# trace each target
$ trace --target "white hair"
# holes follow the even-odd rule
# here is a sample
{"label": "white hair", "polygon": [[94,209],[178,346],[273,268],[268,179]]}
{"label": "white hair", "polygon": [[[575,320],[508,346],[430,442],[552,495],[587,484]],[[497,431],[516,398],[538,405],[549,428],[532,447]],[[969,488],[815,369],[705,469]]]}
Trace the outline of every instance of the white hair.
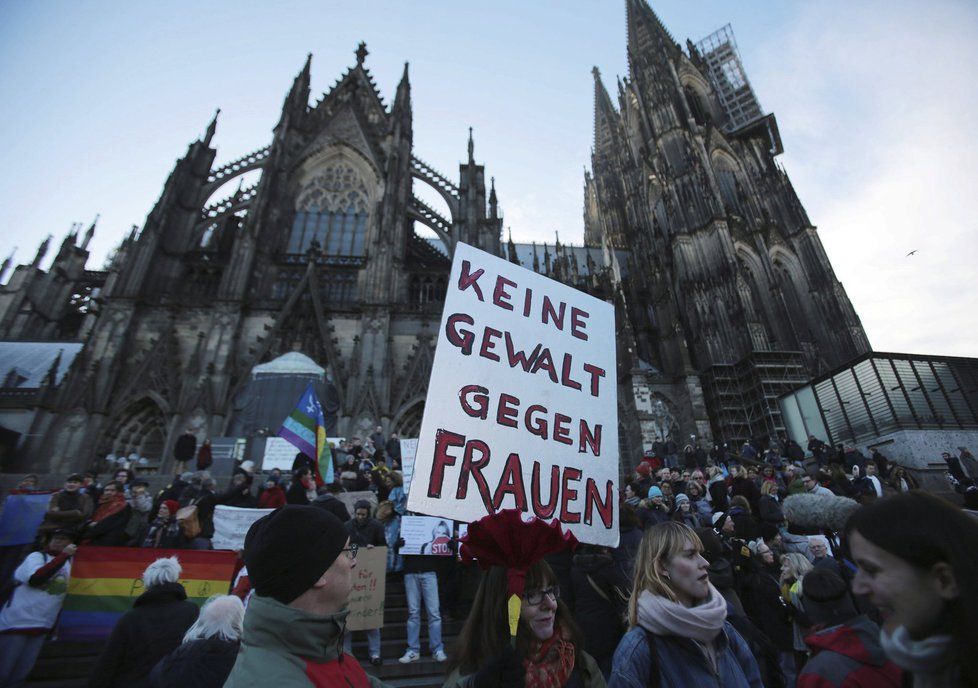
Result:
{"label": "white hair", "polygon": [[156,560],[147,567],[144,572],[142,578],[144,586],[147,590],[154,586],[166,583],[178,583],[182,568],[176,555],[168,558],[161,558]]}
{"label": "white hair", "polygon": [[828,550],[829,544],[827,538],[821,535],[813,535],[809,537],[809,545],[822,543]]}
{"label": "white hair", "polygon": [[215,637],[228,641],[236,641],[240,639],[242,632],[242,626],[245,609],[243,603],[236,595],[217,595],[208,599],[201,609],[197,619],[184,635],[183,642],[187,642]]}

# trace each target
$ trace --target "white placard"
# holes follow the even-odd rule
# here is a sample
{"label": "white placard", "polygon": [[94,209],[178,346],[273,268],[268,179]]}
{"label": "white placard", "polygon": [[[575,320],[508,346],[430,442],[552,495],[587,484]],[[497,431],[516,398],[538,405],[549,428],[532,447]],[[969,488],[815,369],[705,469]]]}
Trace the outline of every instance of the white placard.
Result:
{"label": "white placard", "polygon": [[414,467],[418,444],[418,438],[412,438],[408,439],[399,439],[401,454],[401,467],[403,479],[403,488],[405,493],[409,492],[411,481],[413,477]]}
{"label": "white placard", "polygon": [[451,546],[454,524],[452,520],[435,517],[406,515],[402,517],[400,534],[404,543],[399,552],[404,555],[419,555],[449,556],[453,554]]}
{"label": "white placard", "polygon": [[296,456],[300,451],[285,439],[280,437],[267,437],[261,466],[261,470],[267,472],[277,468],[284,473],[290,473]]}
{"label": "white placard", "polygon": [[428,390],[408,504],[409,510],[470,522],[501,509],[516,508],[546,520],[557,518],[582,542],[613,546],[618,544],[618,437],[614,306],[460,242],[456,248]]}
{"label": "white placard", "polygon": [[222,505],[217,505],[214,509],[213,519],[214,529],[214,535],[212,539],[212,547],[217,550],[243,550],[245,536],[253,523],[264,515],[271,513],[274,509],[241,508]]}

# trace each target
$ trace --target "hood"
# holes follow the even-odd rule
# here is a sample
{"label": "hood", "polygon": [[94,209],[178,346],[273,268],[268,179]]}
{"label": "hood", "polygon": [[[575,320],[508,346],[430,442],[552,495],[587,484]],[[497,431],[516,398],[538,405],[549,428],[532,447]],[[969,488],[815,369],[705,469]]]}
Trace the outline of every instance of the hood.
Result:
{"label": "hood", "polygon": [[576,554],[573,558],[573,565],[586,574],[594,573],[605,567],[613,564],[613,558],[607,554]]}
{"label": "hood", "polygon": [[844,624],[828,628],[805,637],[805,642],[815,651],[830,650],[850,658],[860,663],[875,666],[883,666],[888,660],[879,643],[879,628],[865,616],[861,615]]}
{"label": "hood", "polygon": [[342,650],[342,639],[349,610],[345,609],[331,615],[323,616],[314,615],[283,604],[272,598],[257,595],[253,595],[249,602],[243,625],[242,645],[259,647],[277,652],[296,655],[318,662],[337,660]]}
{"label": "hood", "polygon": [[149,588],[134,601],[133,606],[137,607],[155,604],[162,604],[176,602],[186,600],[187,596],[184,587],[179,583],[163,583]]}

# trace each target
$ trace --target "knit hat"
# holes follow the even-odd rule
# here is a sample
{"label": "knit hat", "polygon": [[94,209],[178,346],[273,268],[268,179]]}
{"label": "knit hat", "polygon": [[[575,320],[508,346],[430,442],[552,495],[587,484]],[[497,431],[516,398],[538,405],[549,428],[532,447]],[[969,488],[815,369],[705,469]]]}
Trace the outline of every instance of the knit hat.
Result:
{"label": "knit hat", "polygon": [[802,583],[802,600],[803,606],[812,623],[828,626],[836,625],[856,616],[857,612],[845,581],[834,571],[824,568],[815,568],[804,576]]}
{"label": "knit hat", "polygon": [[721,533],[725,522],[728,518],[728,514],[722,511],[720,511],[713,514],[712,518],[712,522],[714,530]]}
{"label": "knit hat", "polygon": [[648,499],[652,499],[656,497],[663,497],[663,494],[661,490],[658,486],[650,486],[648,493]]}
{"label": "knit hat", "polygon": [[81,474],[77,473],[73,473],[67,477],[66,482],[83,482],[84,478]]}
{"label": "knit hat", "polygon": [[175,517],[180,508],[179,501],[172,499],[166,499],[161,502],[161,504],[166,506],[171,517]]}
{"label": "knit hat", "polygon": [[687,503],[691,500],[689,498],[685,493],[681,493],[675,496],[675,503],[677,507],[684,502]]}
{"label": "knit hat", "polygon": [[326,510],[310,506],[286,505],[252,523],[244,541],[244,561],[249,573],[249,579],[256,594],[273,598],[284,604],[289,604],[312,586],[333,563],[346,545],[348,535],[342,521]]}
{"label": "knit hat", "polygon": [[648,463],[642,462],[636,467],[635,472],[640,475],[645,476],[649,476],[651,473],[651,468]]}

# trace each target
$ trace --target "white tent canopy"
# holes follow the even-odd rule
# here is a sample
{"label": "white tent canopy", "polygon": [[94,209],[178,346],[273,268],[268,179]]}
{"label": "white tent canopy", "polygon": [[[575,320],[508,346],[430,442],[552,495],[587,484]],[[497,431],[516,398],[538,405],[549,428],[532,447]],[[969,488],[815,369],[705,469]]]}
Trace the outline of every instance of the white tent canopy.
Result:
{"label": "white tent canopy", "polygon": [[274,375],[315,375],[321,378],[325,375],[325,369],[318,365],[310,357],[298,352],[289,352],[266,363],[255,366],[252,370],[252,376],[273,374]]}

